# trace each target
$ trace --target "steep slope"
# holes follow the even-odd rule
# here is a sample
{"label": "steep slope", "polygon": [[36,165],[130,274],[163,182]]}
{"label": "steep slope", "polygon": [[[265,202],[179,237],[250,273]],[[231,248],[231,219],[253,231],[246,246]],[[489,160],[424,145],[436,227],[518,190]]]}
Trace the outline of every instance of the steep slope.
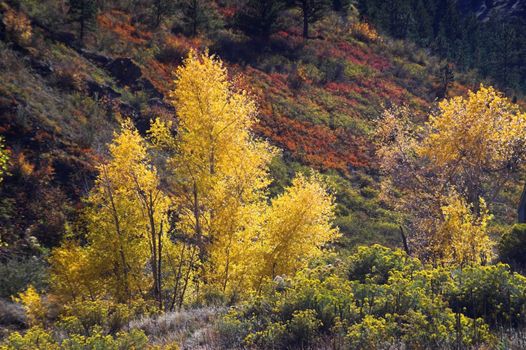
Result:
{"label": "steep slope", "polygon": [[[312,167],[325,173],[337,192],[338,208],[338,225],[346,236],[342,243],[347,246],[354,242],[377,242],[399,246],[400,240],[394,214],[385,209],[378,195],[377,172],[372,135],[377,120],[384,108],[394,105],[407,105],[424,119],[438,96],[461,94],[478,83],[474,78],[469,85],[458,74],[455,83],[445,76],[445,64],[409,43],[380,37],[373,28],[353,17],[344,18],[338,14],[329,15],[314,27],[311,40],[301,38],[298,13],[289,10],[290,23],[266,41],[253,39],[229,27],[194,38],[162,28],[154,31],[141,24],[125,9],[107,8],[98,15],[97,28],[82,47],[77,44],[71,26],[52,28],[28,5],[17,10],[7,2],[2,2],[2,17],[13,16],[30,27],[30,40],[21,40],[17,27],[3,26],[0,44],[0,130],[11,152],[11,170],[1,189],[2,209],[0,234],[12,247],[34,251],[40,244],[48,247],[57,244],[66,231],[66,223],[77,223],[80,198],[89,190],[94,174],[93,163],[105,155],[105,147],[121,116],[130,117],[143,133],[152,118],[175,113],[169,101],[173,70],[190,49],[209,49],[226,61],[238,85],[255,96],[260,106],[260,122],[254,131],[282,149],[282,157],[273,163],[272,174],[276,180],[269,190],[278,194],[294,172]],[[235,8],[218,5],[218,10],[227,24],[232,19]]]}

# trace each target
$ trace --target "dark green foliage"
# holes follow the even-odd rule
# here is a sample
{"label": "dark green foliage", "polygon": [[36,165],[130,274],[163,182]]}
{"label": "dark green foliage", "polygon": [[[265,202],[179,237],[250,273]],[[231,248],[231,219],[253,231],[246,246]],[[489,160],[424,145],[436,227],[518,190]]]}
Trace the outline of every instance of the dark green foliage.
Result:
{"label": "dark green foliage", "polygon": [[526,326],[526,277],[512,272],[507,265],[499,264],[492,266],[469,267],[459,271],[454,271],[452,275],[453,285],[447,293],[447,300],[454,311],[463,313],[472,318],[482,318],[492,327],[500,326],[513,328]]}
{"label": "dark green foliage", "polygon": [[177,6],[180,10],[182,15],[182,29],[184,33],[191,36],[195,36],[202,32],[208,32],[215,29],[218,29],[222,24],[221,20],[212,1],[204,0],[179,0]]}
{"label": "dark green foliage", "polygon": [[351,0],[333,0],[332,3],[332,9],[335,11],[345,13],[349,10],[353,1]]}
{"label": "dark green foliage", "polygon": [[25,258],[15,258],[9,259],[0,263],[0,298],[8,298],[17,294],[25,290],[30,284],[39,290],[41,290],[46,286],[47,280],[47,268],[45,263],[40,259],[32,257],[27,257]]}
{"label": "dark green foliage", "polygon": [[247,0],[242,6],[236,17],[236,23],[244,32],[250,35],[266,39],[279,28],[278,21],[279,16],[286,6],[283,0]]}
{"label": "dark green foliage", "polygon": [[511,265],[518,268],[523,269],[526,267],[526,224],[516,224],[511,231],[503,235],[499,243],[498,248],[499,252],[499,256],[502,261]]}
{"label": "dark green foliage", "polygon": [[399,250],[394,250],[378,245],[374,245],[370,247],[359,247],[356,253],[351,256],[348,260],[348,264],[347,273],[349,280],[356,280],[362,283],[369,283],[386,284],[391,274],[395,272],[402,272],[411,273],[419,269],[419,263],[411,259],[403,252]]}
{"label": "dark green foliage", "polygon": [[168,16],[174,13],[176,6],[176,2],[173,0],[152,0],[152,11],[153,25],[156,29],[160,25],[164,17]]}
{"label": "dark green foliage", "polygon": [[79,41],[83,43],[85,35],[88,30],[92,29],[96,22],[96,16],[98,11],[97,0],[69,0],[69,15],[72,21],[77,22],[79,26]]}
{"label": "dark green foliage", "polygon": [[308,39],[309,35],[309,26],[314,23],[321,19],[327,12],[330,8],[331,4],[331,0],[293,0],[294,4],[300,8],[301,10],[303,21],[303,37]]}

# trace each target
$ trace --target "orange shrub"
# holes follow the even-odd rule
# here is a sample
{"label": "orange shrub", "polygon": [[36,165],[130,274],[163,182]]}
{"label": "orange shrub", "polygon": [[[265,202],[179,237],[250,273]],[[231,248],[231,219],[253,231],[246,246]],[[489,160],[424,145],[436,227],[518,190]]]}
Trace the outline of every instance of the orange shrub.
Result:
{"label": "orange shrub", "polygon": [[26,15],[20,12],[9,9],[4,13],[3,22],[5,26],[7,32],[12,38],[14,40],[20,44],[25,45],[29,44],[32,37],[32,29],[30,21]]}
{"label": "orange shrub", "polygon": [[378,40],[380,38],[376,30],[369,23],[365,22],[359,22],[351,24],[351,30],[350,28],[351,33],[359,39],[363,41],[370,42],[374,42]]}

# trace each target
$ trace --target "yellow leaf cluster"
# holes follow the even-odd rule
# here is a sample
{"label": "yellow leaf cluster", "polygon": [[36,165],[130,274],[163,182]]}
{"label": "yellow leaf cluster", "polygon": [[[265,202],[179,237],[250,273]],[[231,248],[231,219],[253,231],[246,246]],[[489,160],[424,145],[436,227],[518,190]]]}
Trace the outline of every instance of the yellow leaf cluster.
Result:
{"label": "yellow leaf cluster", "polygon": [[24,13],[15,11],[9,8],[4,14],[3,18],[3,22],[5,26],[7,32],[20,44],[25,45],[29,43],[31,39],[32,35],[32,30],[31,23],[27,16]]}
{"label": "yellow leaf cluster", "polygon": [[436,249],[436,254],[441,262],[460,266],[472,264],[478,264],[490,261],[493,255],[493,243],[488,234],[488,225],[492,217],[483,198],[480,199],[480,214],[476,215],[473,211],[473,206],[468,204],[458,193],[453,191],[446,197],[446,203],[442,208],[443,220],[439,225],[435,239],[434,249]]}
{"label": "yellow leaf cluster", "polygon": [[[252,286],[260,279],[262,273],[270,274],[272,269],[261,269],[267,263],[261,259],[274,248],[273,263],[279,263],[279,272],[292,273],[305,258],[317,252],[320,246],[334,238],[330,224],[316,226],[315,221],[324,219],[328,223],[332,217],[328,213],[332,208],[331,201],[322,187],[315,188],[315,180],[297,179],[291,189],[268,207],[266,189],[269,184],[268,165],[277,152],[267,142],[253,138],[249,128],[257,121],[255,103],[246,92],[235,89],[228,78],[226,69],[218,59],[206,53],[202,55],[192,52],[176,73],[176,88],[171,94],[178,118],[178,134],[169,131],[171,124],[156,120],[150,131],[153,142],[162,147],[171,149],[173,156],[170,160],[177,196],[173,199],[180,211],[178,230],[202,241],[208,258],[204,267],[206,280],[219,286],[224,291],[240,291]],[[293,206],[303,207],[312,202],[312,210],[304,212]],[[288,211],[289,216],[282,214],[282,210]],[[307,220],[300,224],[299,219]]]}
{"label": "yellow leaf cluster", "polygon": [[482,168],[497,169],[508,162],[512,161],[516,148],[524,146],[526,142],[526,113],[521,113],[518,107],[493,88],[481,86],[479,90],[475,92],[469,91],[467,98],[459,96],[443,101],[439,104],[440,113],[430,117],[428,124],[430,132],[419,150],[420,154],[429,158],[438,166],[449,166],[463,162],[467,162]]}
{"label": "yellow leaf cluster", "polygon": [[291,186],[283,194],[272,200],[271,205],[266,214],[263,232],[263,246],[264,252],[261,276],[274,277],[278,275],[286,275],[304,266],[306,260],[320,255],[322,246],[319,242],[331,242],[338,236],[337,230],[331,227],[331,223],[334,218],[334,205],[332,196],[327,195],[327,190],[316,177],[309,179],[301,175],[294,179]]}
{"label": "yellow leaf cluster", "polygon": [[14,298],[13,297],[14,301],[21,303],[25,309],[28,320],[29,325],[34,326],[42,324],[46,318],[46,309],[42,300],[42,297],[32,285],[29,285],[27,289]]}

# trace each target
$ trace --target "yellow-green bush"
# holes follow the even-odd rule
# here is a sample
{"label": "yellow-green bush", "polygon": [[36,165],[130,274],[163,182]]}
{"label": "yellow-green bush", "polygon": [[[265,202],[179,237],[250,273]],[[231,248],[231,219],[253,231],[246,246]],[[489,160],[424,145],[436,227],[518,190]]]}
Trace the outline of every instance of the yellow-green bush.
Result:
{"label": "yellow-green bush", "polygon": [[59,342],[57,337],[51,332],[47,331],[42,328],[37,326],[29,329],[26,333],[13,332],[9,336],[0,346],[0,350],[100,350],[137,350],[146,349],[148,345],[148,339],[142,330],[132,330],[129,332],[120,332],[113,336],[104,334],[100,327],[94,327],[90,335],[73,334]]}
{"label": "yellow-green bush", "polygon": [[361,247],[344,261],[334,259],[300,272],[294,277],[274,282],[265,288],[261,296],[230,311],[221,321],[218,330],[225,344],[232,346],[256,346],[260,348],[315,348],[327,338],[345,348],[360,349],[382,349],[397,344],[412,349],[449,348],[460,345],[464,348],[495,347],[498,333],[502,327],[523,328],[526,303],[525,277],[509,272],[509,267],[505,265],[467,267],[462,270],[429,267],[401,252],[376,245],[369,247]]}
{"label": "yellow-green bush", "polygon": [[57,350],[61,348],[53,338],[53,336],[42,328],[37,326],[30,329],[24,334],[20,334],[19,332],[12,332],[5,341],[0,344],[0,350]]}

